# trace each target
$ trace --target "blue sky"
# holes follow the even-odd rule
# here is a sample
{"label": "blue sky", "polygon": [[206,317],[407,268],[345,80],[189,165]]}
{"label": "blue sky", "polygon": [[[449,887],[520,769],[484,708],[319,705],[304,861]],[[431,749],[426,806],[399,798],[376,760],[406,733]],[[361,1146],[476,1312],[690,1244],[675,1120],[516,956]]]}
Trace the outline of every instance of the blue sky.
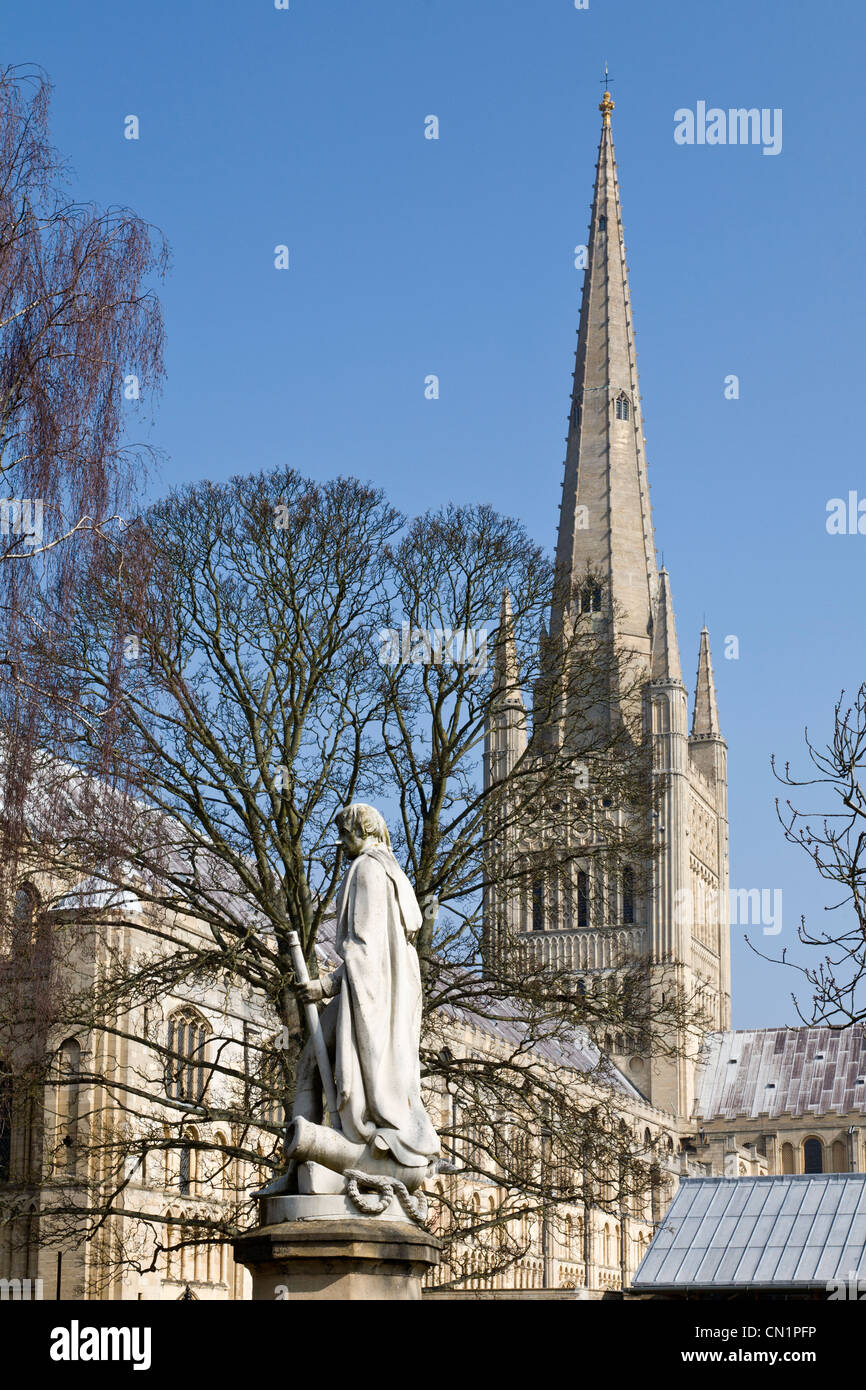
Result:
{"label": "blue sky", "polygon": [[[793,948],[800,912],[820,927],[828,895],[806,860],[785,842],[775,819],[770,754],[800,759],[803,727],[828,736],[835,698],[866,679],[863,604],[866,536],[828,536],[827,499],[866,489],[862,442],[864,187],[862,174],[864,9],[858,1],[728,0],[725,6],[626,0],[492,0],[292,0],[286,12],[266,0],[157,0],[130,7],[102,0],[42,0],[4,15],[2,62],[39,62],[54,80],[53,136],[72,164],[78,197],[130,205],[165,231],[174,263],[165,291],[168,383],[147,436],[168,458],[155,492],[172,482],[289,463],[320,478],[344,471],[379,482],[403,509],[481,500],[522,518],[539,542],[553,544],[581,283],[572,248],[585,239],[598,137],[601,69],[608,60],[645,416],[657,545],[671,574],[685,677],[692,684],[701,622],[711,628],[723,731],[729,743],[732,886],[783,889],[783,931],[761,945]],[[708,106],[783,108],[783,149],[773,158],[750,146],[678,146],[673,139],[675,110]],[[791,973],[755,959],[733,928],[735,1027],[794,1023]],[[290,246],[290,270],[274,270],[274,245]],[[126,115],[139,116],[140,140],[123,139]],[[440,399],[424,399],[426,374],[440,376]],[[424,118],[439,117],[440,140],[424,140]],[[724,377],[739,376],[740,399],[725,400]],[[739,660],[724,659],[725,636],[739,638]]]}

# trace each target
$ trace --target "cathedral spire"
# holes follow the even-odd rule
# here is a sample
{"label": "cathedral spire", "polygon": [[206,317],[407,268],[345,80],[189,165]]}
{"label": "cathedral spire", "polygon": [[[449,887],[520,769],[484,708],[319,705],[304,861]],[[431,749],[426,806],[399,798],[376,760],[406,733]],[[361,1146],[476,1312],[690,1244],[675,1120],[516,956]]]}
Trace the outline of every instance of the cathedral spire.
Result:
{"label": "cathedral spire", "polygon": [[614,104],[607,89],[600,105],[602,124],[586,259],[557,547],[558,587],[551,613],[551,635],[560,630],[570,603],[612,616],[611,634],[650,664],[652,619],[657,595],[657,578],[632,317],[611,122]]}
{"label": "cathedral spire", "polygon": [[692,736],[710,736],[721,737],[708,631],[705,625],[701,632],[693,718],[691,732]]}
{"label": "cathedral spire", "polygon": [[651,671],[652,679],[662,679],[682,681],[682,674],[676,634],[672,595],[667,571],[663,566],[659,573],[659,589],[652,638],[652,664]]}

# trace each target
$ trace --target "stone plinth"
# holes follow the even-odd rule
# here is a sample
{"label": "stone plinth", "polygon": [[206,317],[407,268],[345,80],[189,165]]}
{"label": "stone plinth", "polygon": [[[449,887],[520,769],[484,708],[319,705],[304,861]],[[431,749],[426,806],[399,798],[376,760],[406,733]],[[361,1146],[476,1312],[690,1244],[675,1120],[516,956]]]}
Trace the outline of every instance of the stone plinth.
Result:
{"label": "stone plinth", "polygon": [[251,1270],[253,1282],[253,1300],[421,1300],[421,1281],[429,1267],[438,1264],[441,1241],[413,1223],[378,1217],[359,1216],[334,1218],[320,1215],[317,1219],[284,1221],[255,1228],[233,1241],[234,1259]]}

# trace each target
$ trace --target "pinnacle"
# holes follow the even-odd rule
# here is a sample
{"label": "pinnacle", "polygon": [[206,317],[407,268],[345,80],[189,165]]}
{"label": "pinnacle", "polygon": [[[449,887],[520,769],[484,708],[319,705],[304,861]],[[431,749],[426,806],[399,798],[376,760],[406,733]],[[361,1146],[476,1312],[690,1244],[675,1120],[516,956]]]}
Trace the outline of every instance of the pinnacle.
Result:
{"label": "pinnacle", "polygon": [[682,675],[677,641],[672,597],[667,570],[663,566],[659,572],[659,592],[653,629],[652,652],[652,679],[682,680]]}
{"label": "pinnacle", "polygon": [[708,631],[705,624],[701,631],[694,711],[691,732],[693,736],[706,735],[721,737]]}

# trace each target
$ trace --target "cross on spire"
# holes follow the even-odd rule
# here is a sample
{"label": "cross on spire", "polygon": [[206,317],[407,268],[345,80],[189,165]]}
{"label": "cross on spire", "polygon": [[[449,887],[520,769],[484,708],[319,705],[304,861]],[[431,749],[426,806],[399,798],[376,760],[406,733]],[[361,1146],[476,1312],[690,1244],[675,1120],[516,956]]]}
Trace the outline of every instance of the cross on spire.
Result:
{"label": "cross on spire", "polygon": [[610,125],[610,116],[615,104],[611,97],[609,86],[613,79],[610,79],[607,62],[605,62],[604,75],[602,81],[605,88],[602,101],[598,107],[603,116],[603,123],[606,127]]}

